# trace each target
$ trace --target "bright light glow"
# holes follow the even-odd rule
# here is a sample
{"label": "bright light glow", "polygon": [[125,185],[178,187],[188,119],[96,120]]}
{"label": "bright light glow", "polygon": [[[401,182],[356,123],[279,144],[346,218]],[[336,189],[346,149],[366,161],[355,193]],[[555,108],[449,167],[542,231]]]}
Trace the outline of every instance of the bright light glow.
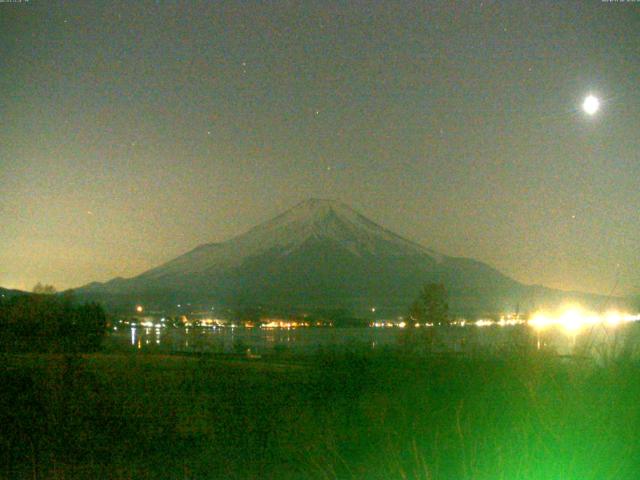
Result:
{"label": "bright light glow", "polygon": [[139,306],[136,306],[136,312],[141,313],[143,312],[143,307],[141,305],[137,305]]}
{"label": "bright light glow", "polygon": [[625,321],[626,319],[624,315],[617,311],[610,311],[605,314],[605,320],[608,325],[612,326],[616,326]]}
{"label": "bright light glow", "polygon": [[588,95],[585,99],[582,105],[583,110],[589,115],[593,115],[599,110],[600,106],[600,102],[598,98],[593,95]]}
{"label": "bright light glow", "polygon": [[530,320],[529,320],[528,324],[538,330],[543,330],[545,329],[554,323],[552,319],[542,312],[537,312],[539,313],[534,314]]}
{"label": "bright light glow", "polygon": [[581,329],[585,322],[583,316],[579,310],[575,308],[572,308],[563,313],[559,320],[561,324],[567,331],[572,332],[576,332]]}
{"label": "bright light glow", "polygon": [[588,311],[578,305],[569,305],[561,309],[555,314],[551,314],[544,312],[537,312],[529,319],[528,324],[534,328],[540,331],[553,326],[560,326],[569,333],[574,334],[578,333],[581,329],[596,325],[603,325],[615,327],[621,324],[640,320],[640,315],[635,315],[627,314],[616,311],[610,311],[604,314],[599,314]]}

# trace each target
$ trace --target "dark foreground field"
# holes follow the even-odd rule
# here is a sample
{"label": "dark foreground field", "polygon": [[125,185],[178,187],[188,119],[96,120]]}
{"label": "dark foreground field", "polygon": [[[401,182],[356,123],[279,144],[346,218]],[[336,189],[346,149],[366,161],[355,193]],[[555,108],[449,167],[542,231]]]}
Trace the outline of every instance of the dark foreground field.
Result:
{"label": "dark foreground field", "polygon": [[640,475],[640,364],[628,359],[597,366],[588,361],[547,356],[532,352],[461,358],[450,356],[412,356],[390,351],[373,354],[321,354],[303,359],[283,358],[251,360],[180,356],[95,354],[81,357],[41,355],[4,355],[0,372],[0,470],[2,478],[106,478],[125,479],[174,478],[178,479],[253,478],[511,480],[522,479],[541,480],[634,479]]}

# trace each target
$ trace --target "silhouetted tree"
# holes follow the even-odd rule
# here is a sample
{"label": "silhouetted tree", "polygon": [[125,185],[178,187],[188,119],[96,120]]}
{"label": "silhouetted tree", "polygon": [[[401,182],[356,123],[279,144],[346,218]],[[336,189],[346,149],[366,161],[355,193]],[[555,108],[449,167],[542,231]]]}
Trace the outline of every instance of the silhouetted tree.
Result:
{"label": "silhouetted tree", "polygon": [[416,323],[431,323],[435,325],[449,324],[447,291],[443,283],[429,283],[424,285],[418,297],[412,304],[409,310],[406,323],[410,326]]}
{"label": "silhouetted tree", "polygon": [[429,283],[424,286],[420,294],[420,300],[424,309],[425,321],[437,325],[441,325],[449,323],[449,315],[448,296],[444,284],[440,283]]}
{"label": "silhouetted tree", "polygon": [[40,281],[33,288],[33,293],[40,294],[54,294],[57,292],[56,288],[52,285],[47,284],[43,285]]}
{"label": "silhouetted tree", "polygon": [[405,322],[407,327],[413,327],[417,323],[424,322],[425,316],[425,311],[423,303],[419,300],[415,300],[411,305]]}

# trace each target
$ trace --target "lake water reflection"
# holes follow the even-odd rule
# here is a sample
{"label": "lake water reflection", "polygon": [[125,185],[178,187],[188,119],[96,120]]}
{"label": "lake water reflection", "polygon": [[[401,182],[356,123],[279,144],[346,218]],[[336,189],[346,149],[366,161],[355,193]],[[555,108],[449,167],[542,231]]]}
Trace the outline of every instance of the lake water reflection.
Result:
{"label": "lake water reflection", "polygon": [[497,350],[518,346],[528,345],[535,349],[542,349],[562,354],[611,351],[636,346],[640,340],[640,324],[635,323],[616,328],[593,327],[585,331],[569,333],[558,328],[540,332],[526,325],[479,327],[475,326],[427,327],[416,329],[388,328],[284,328],[206,327],[176,328],[172,327],[139,327],[123,328],[110,332],[105,343],[108,350],[127,351],[136,350],[163,353],[242,353],[263,354],[277,352],[289,352],[299,354],[314,353],[320,349],[347,350],[370,350],[409,344],[421,348],[428,344],[432,350],[467,353]]}

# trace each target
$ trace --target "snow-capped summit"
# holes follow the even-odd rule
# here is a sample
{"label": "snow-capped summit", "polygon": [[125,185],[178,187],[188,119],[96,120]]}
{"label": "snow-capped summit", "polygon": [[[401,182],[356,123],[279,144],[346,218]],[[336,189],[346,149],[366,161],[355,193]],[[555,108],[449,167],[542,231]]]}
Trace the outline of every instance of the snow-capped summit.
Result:
{"label": "snow-capped summit", "polygon": [[277,217],[254,228],[236,239],[241,242],[248,244],[256,243],[262,248],[282,246],[292,249],[311,239],[330,239],[352,250],[354,254],[398,253],[394,249],[407,250],[413,253],[420,252],[436,256],[438,255],[387,230],[363,216],[344,203],[333,200],[311,198],[302,202]]}
{"label": "snow-capped summit", "polygon": [[311,242],[329,242],[337,248],[342,248],[357,256],[370,255],[400,256],[429,255],[435,260],[443,258],[434,252],[402,238],[369,220],[342,202],[322,199],[310,199],[302,202],[282,214],[251,229],[245,233],[222,243],[215,243],[202,245],[182,256],[143,274],[142,277],[153,278],[176,274],[195,274],[220,269],[227,269],[240,266],[247,258],[258,256],[267,252],[281,256],[289,255]]}

